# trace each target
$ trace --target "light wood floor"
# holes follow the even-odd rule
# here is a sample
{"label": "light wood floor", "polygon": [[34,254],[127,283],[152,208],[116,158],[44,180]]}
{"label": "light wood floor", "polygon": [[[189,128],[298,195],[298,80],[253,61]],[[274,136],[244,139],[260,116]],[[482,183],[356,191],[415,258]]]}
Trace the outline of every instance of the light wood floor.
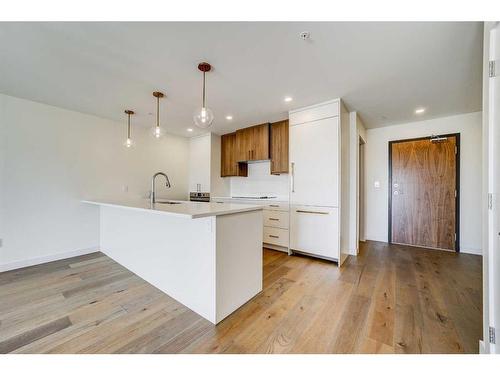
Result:
{"label": "light wood floor", "polygon": [[350,258],[341,270],[329,262],[264,250],[264,291],[215,327],[210,323],[145,282],[101,253],[92,254],[0,274],[0,353],[315,353],[477,353],[482,330],[481,257],[475,256],[368,242],[361,245],[360,256]]}

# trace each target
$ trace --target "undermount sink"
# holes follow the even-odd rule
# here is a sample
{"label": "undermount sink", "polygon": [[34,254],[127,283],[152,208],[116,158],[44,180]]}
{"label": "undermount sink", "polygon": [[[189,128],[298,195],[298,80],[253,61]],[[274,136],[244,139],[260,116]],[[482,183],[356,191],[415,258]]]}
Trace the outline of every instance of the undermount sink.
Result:
{"label": "undermount sink", "polygon": [[170,201],[166,201],[158,200],[154,203],[163,204],[180,204],[183,202]]}

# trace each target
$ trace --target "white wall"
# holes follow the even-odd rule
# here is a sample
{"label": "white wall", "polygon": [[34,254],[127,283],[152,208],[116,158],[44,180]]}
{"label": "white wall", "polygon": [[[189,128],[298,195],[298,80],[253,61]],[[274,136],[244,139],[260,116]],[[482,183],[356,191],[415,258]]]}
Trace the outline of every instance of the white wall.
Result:
{"label": "white wall", "polygon": [[[136,148],[128,149],[122,146],[126,133],[125,122],[119,123],[83,114],[0,94],[0,193],[0,237],[4,241],[0,251],[0,270],[60,258],[72,252],[84,252],[97,247],[99,240],[99,220],[97,208],[79,202],[82,198],[146,196],[150,188],[150,178],[155,171],[165,171],[169,176],[173,188],[167,190],[158,182],[158,196],[174,199],[187,199],[188,139],[168,135],[158,141],[150,137],[149,129],[132,128],[132,136],[136,143]],[[128,192],[124,192],[124,186],[128,186]]]}
{"label": "white wall", "polygon": [[[388,238],[388,141],[393,140],[406,139],[436,134],[461,133],[460,177],[460,247],[462,252],[466,252],[480,254],[482,246],[481,242],[482,220],[481,195],[482,189],[482,112],[476,112],[430,120],[366,130],[365,161],[365,200],[366,208],[365,229],[366,239],[386,242]],[[374,188],[374,181],[380,181],[380,188]]]}
{"label": "white wall", "polygon": [[276,196],[287,201],[289,193],[288,174],[275,175],[271,175],[270,170],[270,161],[248,163],[248,177],[230,177],[230,196]]}

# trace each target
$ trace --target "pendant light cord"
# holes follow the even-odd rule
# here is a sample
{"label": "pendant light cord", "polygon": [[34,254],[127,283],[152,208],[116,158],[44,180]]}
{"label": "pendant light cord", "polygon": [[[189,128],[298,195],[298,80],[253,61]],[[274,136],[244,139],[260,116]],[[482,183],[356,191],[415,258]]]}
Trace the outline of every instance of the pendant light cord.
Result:
{"label": "pendant light cord", "polygon": [[156,123],[157,128],[160,126],[159,121],[159,99],[160,99],[158,95],[157,100],[157,125]]}
{"label": "pendant light cord", "polygon": [[202,98],[203,106],[201,107],[205,108],[205,71],[203,71],[203,91]]}
{"label": "pendant light cord", "polygon": [[127,139],[130,139],[130,129],[131,131],[130,126],[130,112],[128,115],[128,120],[127,135]]}

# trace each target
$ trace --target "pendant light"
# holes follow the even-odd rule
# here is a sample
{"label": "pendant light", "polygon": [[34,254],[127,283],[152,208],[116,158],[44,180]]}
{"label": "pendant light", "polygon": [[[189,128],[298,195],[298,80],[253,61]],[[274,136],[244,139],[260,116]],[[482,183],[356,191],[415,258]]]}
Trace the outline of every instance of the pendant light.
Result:
{"label": "pendant light", "polygon": [[154,91],[153,94],[157,101],[156,112],[156,123],[152,130],[153,130],[153,135],[155,138],[159,138],[163,135],[162,134],[160,126],[160,111],[159,104],[160,98],[164,98],[164,94],[161,92]]}
{"label": "pendant light", "polygon": [[127,121],[127,138],[124,144],[125,147],[130,148],[134,145],[134,143],[131,138],[131,127],[130,118],[134,113],[134,111],[130,110],[125,110],[124,112],[126,113],[128,118]]}
{"label": "pendant light", "polygon": [[211,126],[214,118],[213,112],[208,108],[206,107],[205,88],[205,74],[211,70],[211,65],[205,62],[203,62],[198,65],[198,69],[203,73],[203,80],[202,103],[202,108],[195,113],[193,117],[195,124],[200,128],[205,129]]}

